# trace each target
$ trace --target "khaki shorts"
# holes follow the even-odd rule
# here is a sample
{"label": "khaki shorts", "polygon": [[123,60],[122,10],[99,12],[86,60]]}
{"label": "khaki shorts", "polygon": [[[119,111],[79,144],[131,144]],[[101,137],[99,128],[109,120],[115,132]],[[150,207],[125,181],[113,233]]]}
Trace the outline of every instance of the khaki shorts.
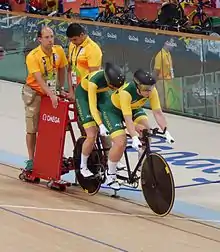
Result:
{"label": "khaki shorts", "polygon": [[38,125],[40,108],[41,96],[34,90],[27,85],[25,84],[22,89],[22,99],[24,103],[25,107],[25,112],[26,128],[26,132],[29,133],[36,133],[38,129]]}

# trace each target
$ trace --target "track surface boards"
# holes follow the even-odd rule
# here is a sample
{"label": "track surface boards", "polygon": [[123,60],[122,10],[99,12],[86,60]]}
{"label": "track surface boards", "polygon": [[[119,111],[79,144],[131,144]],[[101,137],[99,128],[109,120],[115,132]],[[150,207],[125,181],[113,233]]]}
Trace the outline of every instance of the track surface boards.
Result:
{"label": "track surface boards", "polygon": [[47,189],[43,184],[37,185],[23,182],[18,179],[19,170],[9,167],[0,165],[0,198],[1,250],[9,252],[19,251],[26,252],[44,251],[51,252],[56,252],[61,251],[70,252],[75,251],[79,252],[90,251],[102,252],[109,251],[125,251],[138,252],[152,250],[152,251],[187,252],[205,252],[210,251],[215,252],[219,252],[220,248],[220,230],[216,227],[209,226],[203,223],[198,223],[176,216],[170,215],[163,218],[156,217],[148,208],[136,204],[105,196],[100,193],[94,196],[89,196],[83,192],[79,187],[72,187],[67,189],[67,193],[61,193]]}

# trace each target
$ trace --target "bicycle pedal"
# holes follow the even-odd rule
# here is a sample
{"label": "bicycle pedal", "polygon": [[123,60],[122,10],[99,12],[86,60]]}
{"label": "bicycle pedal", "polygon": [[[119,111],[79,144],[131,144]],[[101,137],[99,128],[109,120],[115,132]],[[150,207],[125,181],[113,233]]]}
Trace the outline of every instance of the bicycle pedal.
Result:
{"label": "bicycle pedal", "polygon": [[122,183],[121,185],[125,186],[123,187],[132,188],[138,188],[139,184],[138,182],[136,182],[132,183],[128,184],[130,183]]}
{"label": "bicycle pedal", "polygon": [[60,185],[65,185],[70,184],[66,181],[62,180],[56,180],[58,181],[54,181],[54,185],[57,185],[55,184]]}
{"label": "bicycle pedal", "polygon": [[117,179],[118,179],[122,181],[128,181],[129,178],[121,175],[120,174],[116,174]]}
{"label": "bicycle pedal", "polygon": [[117,169],[116,167],[117,171],[127,171],[126,167],[117,167]]}
{"label": "bicycle pedal", "polygon": [[94,175],[89,177],[90,178],[101,178],[101,175],[98,173]]}
{"label": "bicycle pedal", "polygon": [[99,174],[94,174],[92,175],[87,177],[83,177],[85,181],[86,180],[93,180],[99,178]]}

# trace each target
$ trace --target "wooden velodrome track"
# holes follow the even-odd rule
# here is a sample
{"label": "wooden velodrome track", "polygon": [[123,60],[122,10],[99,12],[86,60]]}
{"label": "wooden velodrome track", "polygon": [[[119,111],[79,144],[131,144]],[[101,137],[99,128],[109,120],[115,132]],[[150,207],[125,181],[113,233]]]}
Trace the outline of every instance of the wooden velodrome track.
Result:
{"label": "wooden velodrome track", "polygon": [[77,187],[71,187],[67,189],[67,192],[63,193],[47,189],[43,182],[39,185],[27,183],[20,181],[18,177],[20,171],[11,167],[0,165],[0,197],[1,251],[12,252],[17,251],[21,252],[38,251],[56,252],[60,251],[64,252],[109,251],[135,251],[139,252],[144,251],[166,251],[173,252],[180,251],[195,252],[220,251],[220,232],[219,227],[188,220],[180,216],[176,216],[170,215],[166,217],[162,218],[157,217],[146,207],[127,201],[109,197],[100,193],[90,197]]}

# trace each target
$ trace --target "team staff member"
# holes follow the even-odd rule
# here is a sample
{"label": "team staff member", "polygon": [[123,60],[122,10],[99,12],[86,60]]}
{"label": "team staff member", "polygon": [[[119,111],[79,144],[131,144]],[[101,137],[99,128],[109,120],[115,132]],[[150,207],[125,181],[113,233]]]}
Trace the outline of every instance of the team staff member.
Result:
{"label": "team staff member", "polygon": [[167,90],[169,85],[174,78],[174,72],[172,58],[171,51],[173,48],[174,42],[172,38],[171,38],[166,41],[165,42],[163,47],[157,54],[155,58],[154,71],[154,75],[157,80],[157,85],[156,83],[157,88],[161,101],[162,108],[163,107],[168,107],[167,104],[168,97],[167,96]]}
{"label": "team staff member", "polygon": [[26,58],[26,62],[28,73],[26,83],[23,87],[22,92],[22,98],[24,102],[25,107],[26,129],[26,141],[28,152],[29,159],[26,165],[26,170],[32,170],[36,141],[36,134],[38,129],[38,125],[40,105],[41,97],[45,95],[49,96],[53,107],[56,108],[58,104],[58,98],[55,91],[60,86],[61,90],[63,90],[65,79],[65,68],[68,64],[67,57],[66,59],[65,53],[62,47],[54,44],[54,34],[52,30],[48,27],[43,27],[38,33],[38,38],[40,45],[29,53]]}
{"label": "team staff member", "polygon": [[79,84],[82,79],[90,73],[97,70],[101,69],[102,59],[103,54],[98,44],[91,39],[86,33],[83,27],[76,23],[71,23],[68,27],[65,35],[69,38],[70,42],[68,53],[68,59],[69,65],[68,70],[68,74],[69,94],[70,98],[74,98],[74,88]]}
{"label": "team staff member", "polygon": [[[124,129],[123,121],[124,121],[128,132],[132,138],[132,147],[139,151],[142,144],[139,139],[137,132],[140,132],[144,128],[149,128],[147,116],[145,112],[142,108],[146,103],[147,100],[149,100],[152,111],[156,121],[160,128],[163,130],[167,127],[167,123],[160,106],[160,102],[157,91],[155,87],[156,82],[151,75],[140,69],[135,72],[134,75],[133,82],[126,83],[119,89],[110,96],[106,97],[105,102],[100,108],[102,116],[102,122],[108,130],[111,135],[113,143],[108,156],[108,170],[106,175],[107,183],[112,189],[119,190],[120,186],[116,178],[116,167],[117,163],[121,158],[126,146],[126,133]],[[174,141],[169,132],[166,130],[165,137],[170,144]]]}
{"label": "team staff member", "polygon": [[160,80],[169,80],[174,78],[174,73],[172,60],[171,51],[173,48],[173,40],[171,37],[171,39],[166,41],[164,44],[163,48],[158,52],[155,58],[154,70],[154,74],[157,79]]}

